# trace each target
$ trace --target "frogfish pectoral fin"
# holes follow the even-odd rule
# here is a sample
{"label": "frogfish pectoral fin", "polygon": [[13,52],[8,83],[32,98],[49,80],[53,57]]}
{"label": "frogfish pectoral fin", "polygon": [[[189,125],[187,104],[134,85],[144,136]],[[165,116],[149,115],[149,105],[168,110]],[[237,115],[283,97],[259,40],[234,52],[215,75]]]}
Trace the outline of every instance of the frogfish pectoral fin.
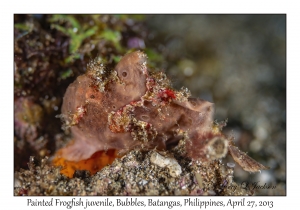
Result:
{"label": "frogfish pectoral fin", "polygon": [[240,151],[238,147],[231,145],[229,145],[228,150],[232,157],[233,157],[234,161],[238,163],[245,171],[252,172],[258,172],[261,170],[266,170],[270,168],[259,163],[250,157],[244,152]]}

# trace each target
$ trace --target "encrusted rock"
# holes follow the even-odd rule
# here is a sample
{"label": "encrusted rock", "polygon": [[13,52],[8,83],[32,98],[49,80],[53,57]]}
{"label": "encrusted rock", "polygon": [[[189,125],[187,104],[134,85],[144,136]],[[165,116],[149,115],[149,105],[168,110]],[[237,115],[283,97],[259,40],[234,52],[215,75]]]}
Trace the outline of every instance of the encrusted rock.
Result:
{"label": "encrusted rock", "polygon": [[[87,171],[76,171],[73,179],[60,174],[60,167],[50,166],[46,159],[37,162],[35,158],[31,158],[29,164],[29,170],[22,170],[16,173],[16,180],[18,180],[18,184],[15,188],[14,195],[29,195],[33,196],[42,195],[58,195],[62,196],[70,195],[74,196],[95,195],[103,195],[107,196],[116,195],[212,195],[248,195],[253,194],[232,181],[232,170],[227,169],[220,161],[213,161],[210,163],[202,163],[198,161],[192,161],[180,155],[176,148],[161,155],[155,151],[144,152],[137,150],[131,151],[121,158],[117,158],[111,165],[105,167],[94,175],[90,175]],[[173,156],[177,158],[170,158]]]}

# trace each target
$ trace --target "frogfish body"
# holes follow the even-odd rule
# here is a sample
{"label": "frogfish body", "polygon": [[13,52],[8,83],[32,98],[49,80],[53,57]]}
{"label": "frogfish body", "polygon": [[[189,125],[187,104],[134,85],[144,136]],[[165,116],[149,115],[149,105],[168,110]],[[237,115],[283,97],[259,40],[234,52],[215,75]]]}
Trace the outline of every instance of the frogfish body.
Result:
{"label": "frogfish body", "polygon": [[[155,148],[159,150],[166,150],[171,145],[178,143],[180,139],[185,139],[186,155],[192,159],[207,161],[221,158],[226,155],[228,150],[234,156],[242,155],[253,160],[244,153],[236,151],[235,147],[219,132],[213,131],[213,103],[195,98],[191,98],[189,92],[184,88],[179,91],[173,89],[170,82],[164,73],[150,71],[147,66],[147,57],[141,50],[125,55],[116,66],[114,70],[106,69],[102,64],[95,60],[90,63],[85,74],[78,77],[67,89],[63,101],[61,118],[64,122],[64,128],[70,128],[74,141],[61,150],[60,155],[65,159],[71,161],[80,161],[88,158],[98,151],[113,149],[124,152],[136,148],[147,150]],[[261,164],[254,169],[248,166],[248,171],[264,169]]]}

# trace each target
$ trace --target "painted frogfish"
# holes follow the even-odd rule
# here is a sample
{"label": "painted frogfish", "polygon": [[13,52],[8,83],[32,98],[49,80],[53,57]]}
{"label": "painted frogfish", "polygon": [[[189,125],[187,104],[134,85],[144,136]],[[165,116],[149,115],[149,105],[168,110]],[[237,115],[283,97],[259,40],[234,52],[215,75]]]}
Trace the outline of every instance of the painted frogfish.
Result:
{"label": "painted frogfish", "polygon": [[170,81],[163,72],[151,71],[147,65],[147,55],[140,51],[136,51],[127,54],[121,59],[114,69],[107,69],[97,58],[88,64],[86,73],[80,76],[68,87],[63,99],[63,103],[60,116],[63,121],[63,129],[70,129],[73,140],[58,152],[55,161],[55,165],[65,165],[73,163],[72,167],[83,169],[77,166],[81,162],[83,166],[90,162],[95,171],[99,169],[93,158],[99,160],[104,164],[111,162],[117,155],[116,151],[125,153],[133,149],[152,150],[167,150],[181,140],[185,141],[186,156],[193,160],[209,161],[222,158],[229,152],[235,161],[246,171],[253,172],[268,168],[254,160],[234,146],[233,142],[222,134],[220,129],[213,121],[214,108],[212,103],[196,98],[192,98],[186,87],[178,91],[173,89]]}

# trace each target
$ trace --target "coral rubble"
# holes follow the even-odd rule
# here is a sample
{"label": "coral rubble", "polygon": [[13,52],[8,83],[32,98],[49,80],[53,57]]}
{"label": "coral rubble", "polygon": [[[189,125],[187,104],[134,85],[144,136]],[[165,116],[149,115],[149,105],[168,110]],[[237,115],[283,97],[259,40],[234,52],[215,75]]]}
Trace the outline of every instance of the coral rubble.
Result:
{"label": "coral rubble", "polygon": [[[192,161],[180,154],[184,151],[182,142],[171,151],[163,152],[159,152],[154,150],[147,152],[143,152],[139,150],[133,150],[121,158],[117,158],[111,165],[105,167],[94,175],[92,175],[87,171],[76,171],[73,178],[68,178],[60,173],[60,168],[47,164],[47,159],[43,159],[40,163],[35,163],[35,159],[31,158],[29,164],[29,170],[22,170],[17,174],[21,183],[15,188],[14,195],[118,195],[251,195],[253,192],[243,188],[233,181],[233,167],[224,166],[219,160],[216,160],[205,164],[198,161]],[[158,156],[157,160],[152,160]]]}

